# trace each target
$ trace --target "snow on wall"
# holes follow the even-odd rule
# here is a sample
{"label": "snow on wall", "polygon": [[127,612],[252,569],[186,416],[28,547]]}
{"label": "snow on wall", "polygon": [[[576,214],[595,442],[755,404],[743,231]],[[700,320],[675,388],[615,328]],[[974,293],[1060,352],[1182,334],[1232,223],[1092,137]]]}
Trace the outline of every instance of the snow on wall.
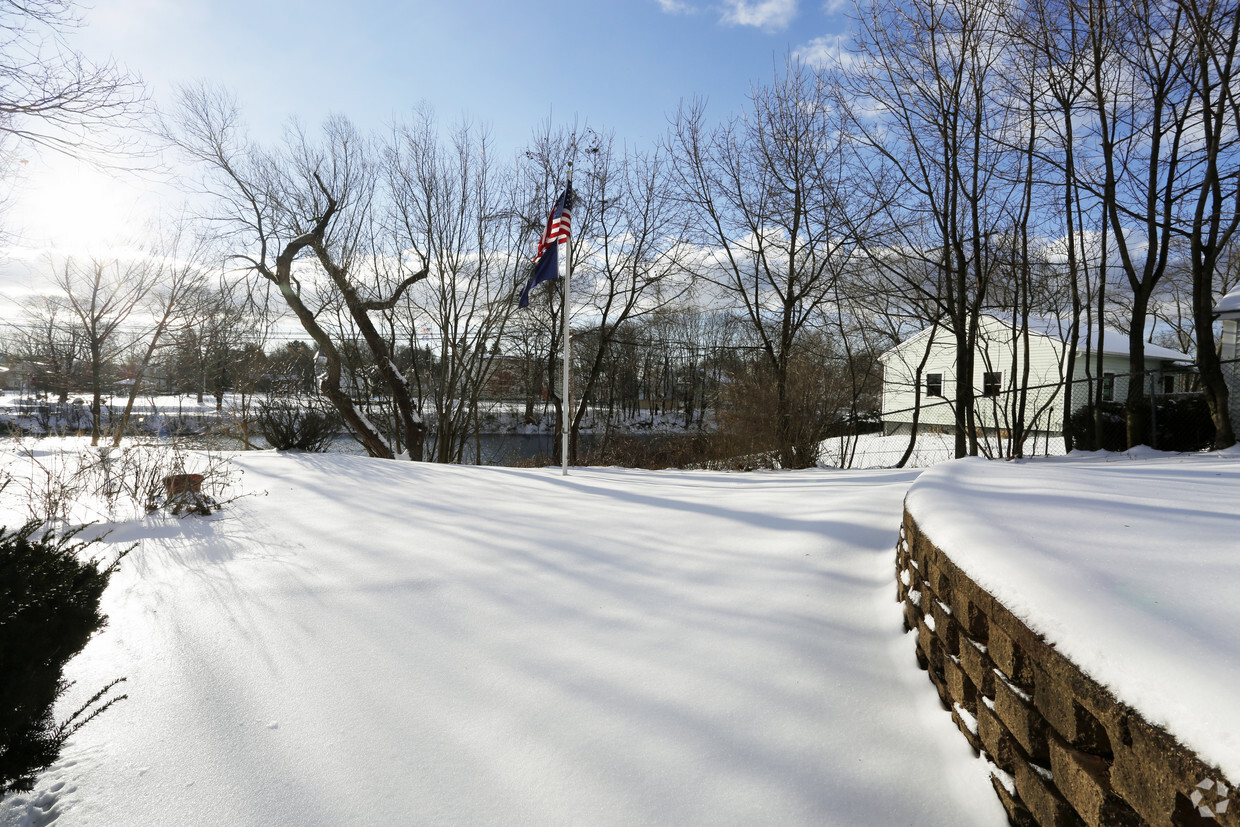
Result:
{"label": "snow on wall", "polygon": [[897,586],[908,628],[917,633],[919,657],[948,708],[961,708],[976,720],[952,714],[965,737],[1014,780],[1014,791],[998,783],[995,790],[1016,824],[1027,818],[1044,825],[1082,817],[1088,823],[1179,823],[1204,806],[1220,824],[1240,824],[1240,809],[1228,811],[1225,801],[1240,775],[1240,711],[1234,701],[1240,678],[1240,506],[1233,495],[1240,480],[1240,451],[1219,456],[1095,455],[1029,463],[952,462],[927,471],[910,490],[897,565]]}

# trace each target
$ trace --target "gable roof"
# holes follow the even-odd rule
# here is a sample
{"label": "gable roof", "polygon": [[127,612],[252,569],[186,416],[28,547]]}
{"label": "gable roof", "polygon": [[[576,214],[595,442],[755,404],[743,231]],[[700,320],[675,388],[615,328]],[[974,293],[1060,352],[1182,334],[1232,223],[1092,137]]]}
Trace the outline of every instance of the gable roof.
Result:
{"label": "gable roof", "polygon": [[[1028,320],[1029,331],[1061,343],[1066,343],[1069,323],[1056,317],[1044,317],[1030,316]],[[1107,355],[1128,356],[1128,335],[1112,328],[1104,328],[1102,352]],[[1146,342],[1145,358],[1165,361],[1194,362],[1193,357],[1183,352]],[[897,351],[903,349],[919,338],[928,336],[932,327],[927,327],[881,354],[879,360],[884,360]],[[1089,350],[1096,350],[1098,331],[1092,330],[1088,343],[1083,338],[1077,342],[1078,352],[1083,352],[1088,344]],[[1010,326],[1011,321],[991,314],[982,314],[980,318],[1004,326]],[[951,336],[950,331],[941,325],[935,340],[940,342]],[[1240,315],[1240,289],[1237,294],[1237,314]]]}
{"label": "gable roof", "polygon": [[1237,287],[1223,297],[1219,302],[1214,309],[1214,315],[1223,318],[1240,318],[1240,287]]}

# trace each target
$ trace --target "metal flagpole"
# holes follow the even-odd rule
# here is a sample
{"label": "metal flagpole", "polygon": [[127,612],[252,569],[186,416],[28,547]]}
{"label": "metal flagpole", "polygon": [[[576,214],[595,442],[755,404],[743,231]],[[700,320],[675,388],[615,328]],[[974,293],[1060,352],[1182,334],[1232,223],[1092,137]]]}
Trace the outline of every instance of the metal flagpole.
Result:
{"label": "metal flagpole", "polygon": [[[562,424],[562,476],[568,476],[569,434],[571,415],[570,382],[571,347],[569,319],[572,265],[571,229],[565,243],[565,275],[562,294],[563,337]],[[568,161],[567,199],[572,199],[572,185],[573,160]]]}

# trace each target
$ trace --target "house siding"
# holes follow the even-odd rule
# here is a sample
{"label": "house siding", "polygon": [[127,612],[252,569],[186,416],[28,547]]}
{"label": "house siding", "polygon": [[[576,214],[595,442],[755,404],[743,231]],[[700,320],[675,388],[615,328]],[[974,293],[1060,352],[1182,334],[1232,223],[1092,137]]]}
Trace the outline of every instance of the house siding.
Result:
{"label": "house siding", "polygon": [[1220,339],[1221,357],[1224,361],[1240,358],[1240,319],[1223,319],[1222,324],[1222,331]]}
{"label": "house siding", "polygon": [[[1024,348],[1020,338],[1013,344],[1009,329],[1002,322],[987,317],[982,319],[979,329],[979,343],[971,384],[974,395],[979,397],[974,412],[981,427],[1003,429],[1010,425],[1013,393],[1024,371]],[[1062,405],[1056,403],[1062,396],[1060,363],[1063,345],[1042,334],[1031,331],[1029,335],[1029,370],[1026,421],[1033,424],[1035,430],[1059,430],[1062,422]],[[935,335],[930,356],[922,373],[922,409],[918,427],[923,429],[952,429],[955,422],[953,406],[958,380],[954,335],[941,328]],[[906,432],[911,425],[915,396],[913,380],[930,338],[925,331],[884,355],[883,418],[888,433]],[[928,400],[925,395],[925,375],[940,372],[943,376],[943,399]],[[993,399],[981,397],[986,372],[1001,372],[1001,395]]]}
{"label": "house siding", "polygon": [[[1010,323],[986,315],[979,321],[979,340],[972,381],[977,425],[987,431],[1007,431],[1015,420],[1016,391],[1024,374],[1024,345],[1020,334],[1013,339]],[[1077,352],[1070,400],[1063,389],[1066,355],[1064,341],[1034,330],[1029,331],[1027,395],[1024,420],[1027,431],[1061,433],[1065,408],[1070,412],[1088,403],[1092,393],[1082,350]],[[885,433],[891,434],[909,433],[915,402],[913,377],[931,339],[927,329],[882,355],[884,371],[882,410]],[[954,430],[954,405],[957,377],[954,335],[941,327],[935,334],[922,376],[920,431]],[[1116,374],[1113,399],[1123,401],[1127,392],[1128,356],[1107,353],[1103,359],[1103,372]],[[1002,372],[1000,397],[982,397],[985,372]],[[926,399],[926,374],[942,373],[943,398]],[[1161,371],[1167,364],[1165,360],[1146,359],[1146,370]],[[1089,375],[1096,373],[1096,356],[1090,354]]]}
{"label": "house siding", "polygon": [[1226,318],[1221,321],[1222,329],[1220,340],[1222,367],[1229,392],[1229,410],[1234,432],[1240,432],[1240,364],[1234,360],[1240,359],[1240,318]]}
{"label": "house siding", "polygon": [[[999,397],[978,399],[975,403],[975,415],[980,426],[991,430],[1007,430],[1013,425],[1018,401],[1016,392],[1024,380],[1026,358],[1023,337],[1018,333],[1014,339],[1010,324],[985,317],[979,327],[979,345],[974,386],[980,394],[983,371],[1002,371],[1002,392]],[[1028,379],[1024,419],[1027,429],[1037,431],[1059,431],[1062,424],[1062,374],[1061,363],[1065,357],[1062,344],[1040,333],[1030,331],[1028,338]]]}

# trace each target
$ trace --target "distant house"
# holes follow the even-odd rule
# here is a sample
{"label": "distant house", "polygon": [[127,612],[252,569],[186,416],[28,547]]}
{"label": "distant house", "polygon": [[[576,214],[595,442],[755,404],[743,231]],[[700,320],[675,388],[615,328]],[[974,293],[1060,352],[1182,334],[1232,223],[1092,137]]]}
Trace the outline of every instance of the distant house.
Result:
{"label": "distant house", "polygon": [[1240,431],[1240,360],[1240,330],[1240,288],[1237,288],[1222,298],[1214,310],[1214,315],[1221,321],[1220,354],[1224,374],[1226,378],[1229,392],[1229,404],[1233,429]]}
{"label": "distant house", "polygon": [[[152,364],[147,367],[142,376],[139,392],[144,395],[170,393],[173,389],[173,382],[167,371],[162,365]],[[135,369],[131,366],[123,372],[127,375],[113,384],[112,393],[117,396],[127,398],[136,380],[133,374]]]}
{"label": "distant house", "polygon": [[486,361],[486,379],[480,395],[482,399],[495,401],[508,400],[523,400],[532,385],[540,399],[546,399],[545,379],[540,365],[532,362],[528,357],[503,355],[493,353],[483,356]]}
{"label": "distant house", "polygon": [[[1071,397],[1065,391],[1067,324],[1055,319],[1029,319],[1028,374],[1026,378],[1021,335],[1013,331],[1011,321],[984,314],[979,321],[979,333],[973,376],[968,378],[975,400],[975,415],[978,426],[985,431],[1004,432],[1015,422],[1019,383],[1027,389],[1024,420],[1027,430],[1040,433],[1060,433],[1066,408],[1070,412],[1086,404],[1090,395],[1084,358],[1086,342],[1078,343]],[[920,407],[919,430],[953,432],[955,423],[954,406],[957,376],[954,334],[942,326],[924,329],[882,355],[883,375],[882,421],[887,435],[910,432],[915,407]],[[1147,343],[1145,369],[1153,373],[1155,393],[1184,392],[1192,357],[1178,351]],[[1127,335],[1108,329],[1103,334],[1102,392],[1105,400],[1122,400],[1127,396],[1128,346]],[[1098,382],[1095,345],[1091,347],[1090,374]],[[925,356],[925,364],[918,381],[918,367]],[[920,401],[915,392],[920,384]]]}
{"label": "distant house", "polygon": [[0,372],[0,389],[23,392],[35,390],[42,391],[47,390],[49,370],[47,364],[26,360],[6,360],[3,364],[4,370]]}

